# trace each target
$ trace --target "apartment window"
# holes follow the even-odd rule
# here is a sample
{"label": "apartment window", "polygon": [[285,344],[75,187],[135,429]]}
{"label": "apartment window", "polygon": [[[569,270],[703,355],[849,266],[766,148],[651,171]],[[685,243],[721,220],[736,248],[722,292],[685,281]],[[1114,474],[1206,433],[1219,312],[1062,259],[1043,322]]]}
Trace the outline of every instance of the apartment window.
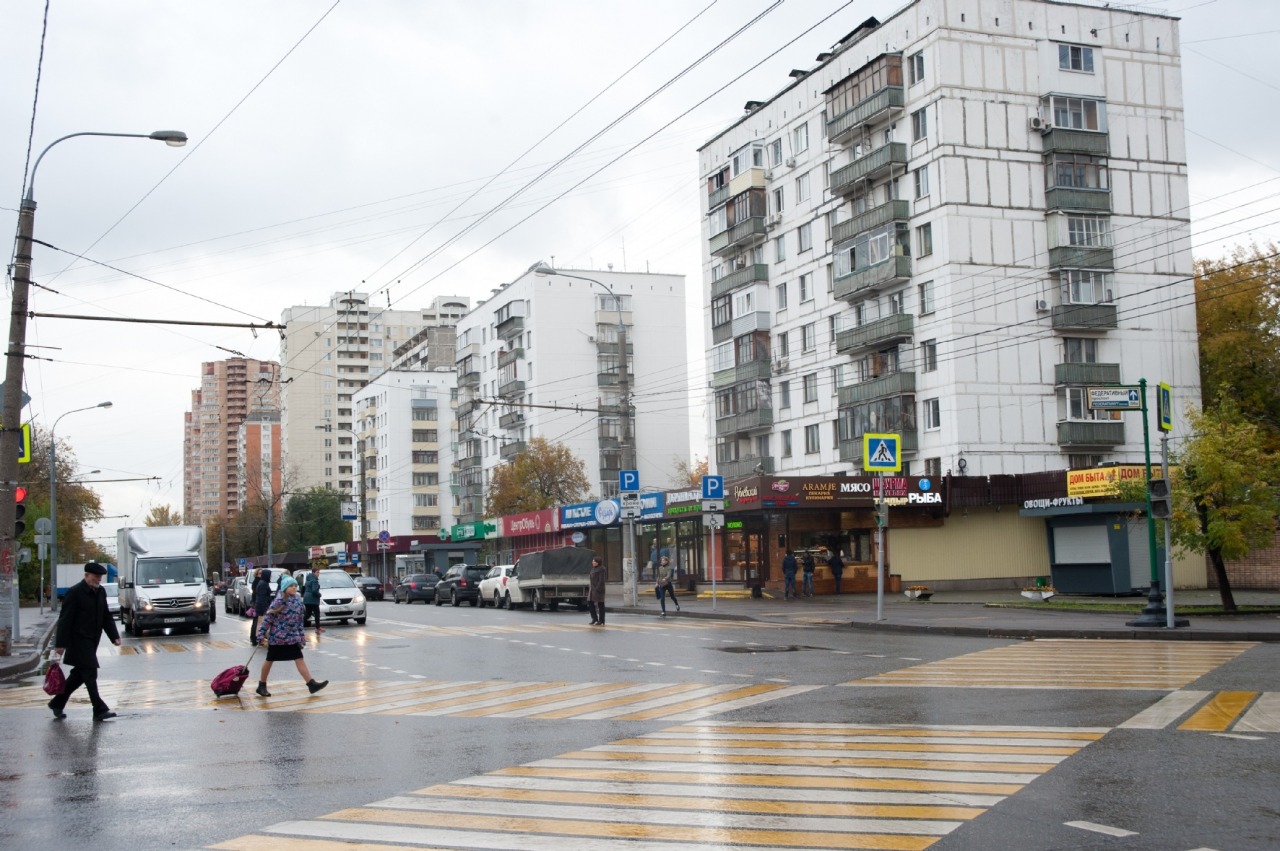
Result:
{"label": "apartment window", "polygon": [[934,282],[930,281],[922,283],[918,286],[918,294],[920,315],[927,315],[933,313],[935,309],[935,301]]}
{"label": "apartment window", "polygon": [[779,382],[779,405],[780,409],[785,409],[790,408],[791,404],[790,389],[790,380]]}
{"label": "apartment window", "polygon": [[431,443],[438,442],[438,431],[435,429],[414,429],[412,432],[412,442],[419,443]]}
{"label": "apartment window", "polygon": [[1094,73],[1093,48],[1082,46],[1063,44],[1058,44],[1060,69],[1090,73]]}
{"label": "apartment window", "polygon": [[816,332],[814,323],[808,323],[801,327],[802,339],[802,352],[810,352],[815,348],[816,342]]}
{"label": "apartment window", "polygon": [[925,399],[922,404],[922,416],[925,430],[936,430],[940,428],[940,400],[937,398]]}
{"label": "apartment window", "polygon": [[1104,456],[1099,454],[1068,454],[1068,461],[1069,469],[1073,470],[1090,469],[1100,466],[1105,460]]}
{"label": "apartment window", "polygon": [[804,224],[797,228],[798,248],[798,252],[809,251],[812,247],[812,222]]}
{"label": "apartment window", "polygon": [[911,114],[912,131],[912,141],[917,142],[926,139],[928,135],[927,118],[927,114],[926,107],[916,111]]}
{"label": "apartment window", "polygon": [[805,174],[796,178],[795,185],[797,202],[803,202],[809,199],[810,192],[809,175]]}
{"label": "apartment window", "polygon": [[905,313],[905,291],[901,290],[887,295],[887,315],[893,316]]}
{"label": "apartment window", "polygon": [[782,457],[791,457],[793,453],[792,448],[792,434],[791,430],[786,430],[781,432],[782,446]]}
{"label": "apartment window", "polygon": [[1067,270],[1061,274],[1064,302],[1076,304],[1087,304],[1110,303],[1113,295],[1109,289],[1109,276],[1104,272],[1092,270]]}
{"label": "apartment window", "polygon": [[837,337],[839,330],[839,320],[840,318],[838,314],[834,314],[828,317],[828,328],[830,343],[833,348],[837,343]]}
{"label": "apartment window", "polygon": [[813,424],[805,427],[805,448],[806,454],[815,454],[820,452],[820,428],[818,424]]}
{"label": "apartment window", "polygon": [[785,310],[787,307],[787,282],[776,284],[775,291],[775,306],[777,310]]}
{"label": "apartment window", "polygon": [[1046,164],[1046,188],[1109,189],[1107,158],[1077,154],[1053,154]]}
{"label": "apartment window", "polygon": [[1089,338],[1064,338],[1064,363],[1097,363],[1097,340]]}
{"label": "apartment window", "polygon": [[785,199],[784,194],[784,190],[781,186],[772,191],[772,213],[779,214],[783,212],[785,208],[784,203]]}
{"label": "apartment window", "polygon": [[929,196],[929,172],[928,165],[924,165],[914,171],[914,178],[915,198],[919,199]]}
{"label": "apartment window", "polygon": [[1093,99],[1062,96],[1054,96],[1050,98],[1053,127],[1098,131],[1105,130],[1102,119],[1105,115],[1105,102]]}
{"label": "apartment window", "polygon": [[785,358],[789,353],[789,335],[786,331],[778,333],[775,337],[775,343],[776,354],[781,358]]}
{"label": "apartment window", "polygon": [[748,289],[737,293],[733,295],[733,315],[738,316],[746,316],[754,311],[754,292]]}
{"label": "apartment window", "polygon": [[929,477],[940,478],[942,474],[941,458],[934,457],[924,459],[924,475]]}
{"label": "apartment window", "polygon": [[786,258],[785,235],[782,235],[775,238],[774,242],[775,254],[775,262],[783,262]]}
{"label": "apartment window", "polygon": [[1122,417],[1120,411],[1096,410],[1089,410],[1087,402],[1088,387],[1067,387],[1059,391],[1058,399],[1059,403],[1059,418],[1067,420],[1118,420]]}
{"label": "apartment window", "polygon": [[937,370],[937,344],[936,339],[930,339],[921,343],[921,360],[922,372],[932,372]]}
{"label": "apartment window", "polygon": [[925,76],[924,54],[922,50],[913,54],[908,57],[908,62],[909,84],[913,85],[924,80]]}
{"label": "apartment window", "polygon": [[812,287],[812,275],[807,273],[799,276],[799,299],[801,303],[812,301],[814,297],[814,293]]}
{"label": "apartment window", "polygon": [[933,252],[931,222],[916,227],[917,256],[921,257],[930,256]]}
{"label": "apartment window", "polygon": [[770,143],[769,149],[770,153],[770,161],[772,166],[777,167],[782,165],[783,143],[781,137]]}
{"label": "apartment window", "polygon": [[798,154],[807,150],[809,146],[809,138],[807,122],[795,128],[793,132],[794,147],[793,148],[794,152]]}
{"label": "apartment window", "polygon": [[712,316],[713,326],[720,326],[726,324],[732,320],[732,297],[727,295],[716,299],[712,303]]}
{"label": "apartment window", "polygon": [[422,473],[414,472],[412,478],[412,482],[414,486],[437,486],[439,483],[438,473],[432,472]]}
{"label": "apartment window", "polygon": [[1067,220],[1069,245],[1073,246],[1092,247],[1106,247],[1111,245],[1111,237],[1108,217],[1096,216],[1085,216],[1071,215]]}
{"label": "apartment window", "polygon": [[818,401],[818,377],[817,373],[808,373],[803,378],[803,387],[804,403],[810,403]]}

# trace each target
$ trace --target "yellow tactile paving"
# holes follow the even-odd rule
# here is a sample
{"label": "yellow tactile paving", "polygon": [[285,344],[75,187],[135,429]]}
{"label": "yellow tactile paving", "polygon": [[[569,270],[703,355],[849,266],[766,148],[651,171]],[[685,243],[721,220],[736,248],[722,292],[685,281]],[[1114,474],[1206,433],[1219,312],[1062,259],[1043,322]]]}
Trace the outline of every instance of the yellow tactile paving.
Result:
{"label": "yellow tactile paving", "polygon": [[1184,642],[1062,639],[1028,641],[870,676],[844,683],[849,686],[897,686],[920,687],[1078,689],[1136,689],[1169,690],[1181,688],[1256,645],[1249,642]]}
{"label": "yellow tactile paving", "polygon": [[1222,731],[1227,729],[1248,707],[1259,694],[1255,692],[1233,691],[1223,691],[1218,693],[1177,728],[1181,730],[1206,731]]}
{"label": "yellow tactile paving", "polygon": [[[1020,789],[1104,732],[1099,729],[838,725],[813,725],[811,734],[795,736],[786,724],[718,724],[710,722],[684,725],[417,790],[412,793],[341,810],[313,820],[284,822],[210,847],[227,851],[326,851],[518,847],[525,851],[561,851],[565,848],[624,851],[635,843],[695,850],[730,848],[924,849]],[[867,765],[852,773],[846,764],[807,758],[815,739],[859,746],[876,737],[923,750],[921,765]],[[930,748],[943,746],[951,738],[989,749],[964,762],[931,759]],[[1000,755],[1009,747],[1041,751],[1038,759],[1010,764]],[[708,743],[737,748],[732,764],[707,752]],[[756,745],[777,745],[792,738],[791,752],[771,747],[753,764]],[[598,770],[582,767],[590,759],[609,766]]]}

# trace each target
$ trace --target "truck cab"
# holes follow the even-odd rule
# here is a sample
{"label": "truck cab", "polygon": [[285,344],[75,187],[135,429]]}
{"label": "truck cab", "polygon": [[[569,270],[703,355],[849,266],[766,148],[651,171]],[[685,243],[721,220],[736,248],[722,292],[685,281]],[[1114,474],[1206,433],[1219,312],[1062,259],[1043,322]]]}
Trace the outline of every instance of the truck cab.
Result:
{"label": "truck cab", "polygon": [[199,526],[125,528],[118,531],[119,583],[121,618],[128,632],[137,638],[146,630],[189,626],[207,634],[213,619],[213,597],[207,581],[203,554],[204,536]]}

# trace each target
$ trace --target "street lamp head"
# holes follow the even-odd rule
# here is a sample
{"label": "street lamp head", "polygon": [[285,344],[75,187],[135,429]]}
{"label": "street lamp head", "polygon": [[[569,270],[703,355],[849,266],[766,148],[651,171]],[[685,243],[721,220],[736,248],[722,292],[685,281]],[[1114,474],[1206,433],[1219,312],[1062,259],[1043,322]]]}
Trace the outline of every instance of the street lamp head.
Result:
{"label": "street lamp head", "polygon": [[111,408],[114,404],[110,401],[105,401],[97,404],[96,407],[101,408]]}
{"label": "street lamp head", "polygon": [[148,135],[150,139],[164,141],[168,146],[175,147],[181,147],[186,145],[188,138],[184,132],[173,130],[159,130]]}

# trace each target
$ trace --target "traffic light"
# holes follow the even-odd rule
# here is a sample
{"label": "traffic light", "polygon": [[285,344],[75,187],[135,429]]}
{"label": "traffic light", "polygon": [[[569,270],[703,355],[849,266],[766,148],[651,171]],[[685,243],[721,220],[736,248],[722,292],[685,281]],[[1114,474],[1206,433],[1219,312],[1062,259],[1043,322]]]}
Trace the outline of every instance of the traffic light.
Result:
{"label": "traffic light", "polygon": [[1154,478],[1149,481],[1149,490],[1151,505],[1151,515],[1156,518],[1165,519],[1172,517],[1172,506],[1171,493],[1168,480],[1161,478]]}
{"label": "traffic light", "polygon": [[24,518],[26,511],[26,507],[24,503],[27,492],[25,488],[18,486],[14,490],[15,502],[15,516],[14,539],[19,538],[25,532],[25,523]]}

